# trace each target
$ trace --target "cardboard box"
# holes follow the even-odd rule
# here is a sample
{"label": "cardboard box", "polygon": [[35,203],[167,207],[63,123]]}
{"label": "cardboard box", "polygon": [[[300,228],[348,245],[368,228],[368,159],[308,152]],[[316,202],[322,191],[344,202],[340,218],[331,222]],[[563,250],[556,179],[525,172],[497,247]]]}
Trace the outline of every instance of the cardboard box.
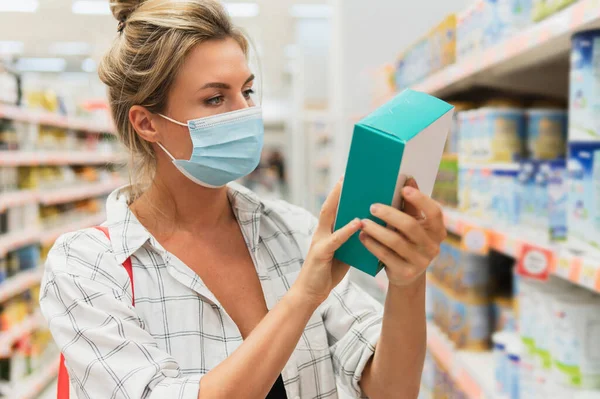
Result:
{"label": "cardboard box", "polygon": [[[355,218],[370,219],[384,226],[383,221],[373,217],[370,212],[370,205],[377,203],[400,207],[401,201],[401,190],[407,177],[414,177],[420,189],[425,195],[431,195],[448,133],[452,122],[453,108],[450,104],[426,94],[410,90],[405,90],[355,125],[335,226],[336,230],[344,226]],[[335,257],[348,264],[373,276],[377,274],[384,265],[361,244],[357,233],[336,252]]]}

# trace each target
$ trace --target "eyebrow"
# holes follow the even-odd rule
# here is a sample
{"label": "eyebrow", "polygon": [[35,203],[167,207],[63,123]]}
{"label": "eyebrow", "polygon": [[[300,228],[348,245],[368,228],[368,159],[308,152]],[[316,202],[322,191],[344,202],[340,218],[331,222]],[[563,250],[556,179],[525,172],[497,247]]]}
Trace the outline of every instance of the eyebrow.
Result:
{"label": "eyebrow", "polygon": [[[216,82],[210,82],[201,87],[199,90],[202,90],[210,88],[224,89],[227,90],[231,89],[230,85],[226,83]],[[254,80],[256,76],[252,73],[244,83],[244,85],[245,85]]]}

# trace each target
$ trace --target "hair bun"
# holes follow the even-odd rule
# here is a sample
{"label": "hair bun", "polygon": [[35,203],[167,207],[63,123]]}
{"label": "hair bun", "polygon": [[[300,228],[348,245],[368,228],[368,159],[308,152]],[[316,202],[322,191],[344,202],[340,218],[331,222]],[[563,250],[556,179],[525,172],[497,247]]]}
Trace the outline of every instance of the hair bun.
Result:
{"label": "hair bun", "polygon": [[110,0],[110,7],[113,14],[116,19],[121,22],[127,20],[133,11],[146,0]]}

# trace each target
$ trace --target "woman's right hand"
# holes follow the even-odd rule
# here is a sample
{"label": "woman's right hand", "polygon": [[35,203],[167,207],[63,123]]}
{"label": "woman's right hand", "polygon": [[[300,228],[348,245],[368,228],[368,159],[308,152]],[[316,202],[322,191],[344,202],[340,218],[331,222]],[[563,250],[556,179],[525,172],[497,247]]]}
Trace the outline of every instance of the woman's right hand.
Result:
{"label": "woman's right hand", "polygon": [[300,292],[304,299],[312,302],[316,308],[328,297],[332,289],[336,287],[348,272],[349,266],[334,258],[335,251],[339,248],[354,234],[362,228],[362,223],[360,219],[356,219],[337,231],[332,232],[337,212],[342,185],[342,180],[340,180],[329,195],[324,203],[321,211],[317,228],[314,234],[310,248],[297,280],[294,284],[293,289]]}

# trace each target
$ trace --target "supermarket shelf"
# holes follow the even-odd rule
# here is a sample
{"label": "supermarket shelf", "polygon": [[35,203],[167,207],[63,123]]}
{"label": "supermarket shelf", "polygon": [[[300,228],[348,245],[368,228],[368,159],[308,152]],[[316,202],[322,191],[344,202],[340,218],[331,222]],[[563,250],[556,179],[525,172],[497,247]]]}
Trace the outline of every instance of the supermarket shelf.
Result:
{"label": "supermarket shelf", "polygon": [[[581,0],[571,6],[517,34],[508,40],[439,71],[423,81],[413,86],[415,90],[423,91],[439,96],[447,96],[477,85],[500,88],[517,91],[522,90],[544,95],[564,95],[567,91],[567,78],[559,84],[548,85],[551,70],[529,67],[542,64],[560,58],[564,58],[564,68],[568,66],[570,39],[572,33],[585,29],[600,26],[600,0]],[[507,74],[511,74],[511,79],[506,79]],[[521,72],[530,68],[525,74]]]}
{"label": "supermarket shelf", "polygon": [[65,188],[61,188],[50,190],[23,190],[5,193],[0,196],[0,212],[7,208],[24,205],[32,203],[40,203],[44,205],[52,205],[60,203],[70,202],[102,195],[107,194],[127,183],[122,179],[115,179],[107,182],[89,183],[81,184]]}
{"label": "supermarket shelf", "polygon": [[444,209],[444,220],[447,228],[450,232],[462,236],[469,231],[478,230],[487,242],[487,247],[494,250],[516,258],[520,256],[525,245],[536,248],[551,255],[550,269],[552,274],[567,280],[573,283],[600,293],[600,252],[589,250],[584,252],[575,250],[564,244],[552,243],[540,237],[540,232],[530,231],[523,226],[502,226],[496,222],[487,222],[465,215],[458,211],[450,209]]}
{"label": "supermarket shelf", "polygon": [[46,205],[51,205],[68,202],[77,201],[82,199],[94,197],[107,194],[127,183],[121,179],[117,179],[109,182],[92,183],[66,188],[40,192],[38,197],[41,204]]}
{"label": "supermarket shelf", "polygon": [[125,154],[117,153],[106,153],[90,151],[34,151],[30,152],[22,151],[0,151],[0,166],[26,166],[49,165],[63,165],[78,164],[95,165],[117,163],[124,162],[126,158]]}
{"label": "supermarket shelf", "polygon": [[7,105],[0,105],[0,118],[10,119],[16,121],[38,124],[94,133],[114,133],[115,127],[107,123],[99,123],[85,118],[77,117],[68,117],[49,112],[29,110],[20,107]]}
{"label": "supermarket shelf", "polygon": [[102,212],[97,214],[84,217],[80,219],[50,230],[42,231],[38,228],[7,234],[0,237],[0,256],[4,256],[8,252],[10,252],[27,245],[39,242],[45,245],[51,244],[61,235],[68,232],[95,226],[101,224],[106,218],[105,214]]}
{"label": "supermarket shelf", "polygon": [[40,269],[35,269],[37,270],[23,271],[17,274],[17,275],[6,280],[0,285],[0,302],[3,302],[17,295],[40,282],[44,272]]}
{"label": "supermarket shelf", "polygon": [[495,399],[493,367],[493,357],[491,352],[475,352],[457,351],[452,343],[440,330],[437,326],[432,323],[428,323],[427,330],[427,345],[431,352],[450,373],[456,383],[467,396],[470,399]]}
{"label": "supermarket shelf", "polygon": [[33,229],[31,228],[21,231],[7,234],[0,236],[0,257],[4,256],[8,252],[10,252],[27,245],[39,242],[39,238],[40,234],[39,229]]}
{"label": "supermarket shelf", "polygon": [[21,190],[17,191],[0,194],[0,212],[4,211],[7,208],[24,205],[37,202],[37,193],[33,190]]}
{"label": "supermarket shelf", "polygon": [[19,324],[13,327],[11,330],[0,333],[0,357],[7,357],[11,354],[13,345],[22,337],[41,327],[45,324],[45,321],[40,313],[38,312],[26,318]]}
{"label": "supermarket shelf", "polygon": [[[40,370],[32,375],[27,377],[22,381],[16,384],[15,383],[16,391],[12,393],[11,398],[18,399],[36,399],[44,392],[45,388],[57,378],[59,367],[59,358],[56,357]],[[55,398],[57,392],[53,392]]]}
{"label": "supermarket shelf", "polygon": [[54,229],[41,233],[39,241],[44,245],[49,245],[53,243],[60,236],[65,233],[82,229],[99,225],[105,221],[106,217],[104,213],[99,213],[101,214],[92,215],[70,223],[64,225]]}

